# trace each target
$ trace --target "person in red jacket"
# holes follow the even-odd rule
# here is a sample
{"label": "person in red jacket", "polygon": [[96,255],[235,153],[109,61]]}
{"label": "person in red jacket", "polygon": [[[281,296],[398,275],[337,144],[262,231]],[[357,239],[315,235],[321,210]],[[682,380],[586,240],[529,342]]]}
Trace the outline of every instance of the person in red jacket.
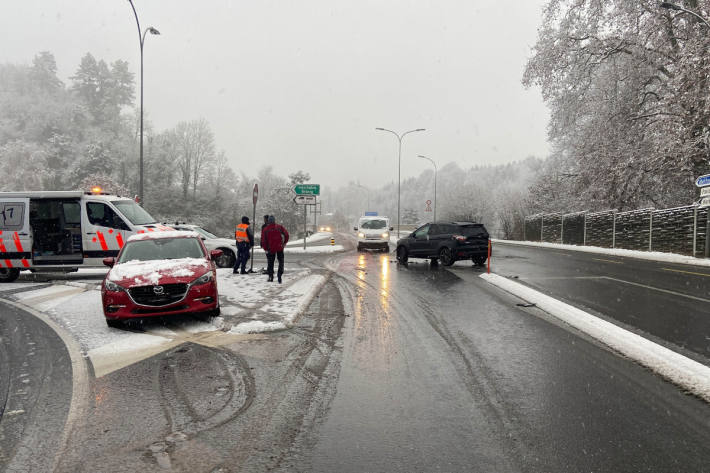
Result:
{"label": "person in red jacket", "polygon": [[274,263],[277,258],[279,264],[277,273],[278,283],[282,283],[282,277],[284,270],[284,255],[283,251],[285,246],[289,239],[289,233],[283,226],[276,224],[274,216],[269,216],[268,223],[262,230],[261,241],[267,257],[267,267],[268,281],[272,283],[274,272]]}

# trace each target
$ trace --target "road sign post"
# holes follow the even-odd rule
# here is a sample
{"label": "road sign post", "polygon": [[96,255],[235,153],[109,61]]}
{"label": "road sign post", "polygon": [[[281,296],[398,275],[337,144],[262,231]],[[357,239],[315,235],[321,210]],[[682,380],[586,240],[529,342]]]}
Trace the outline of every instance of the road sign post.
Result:
{"label": "road sign post", "polygon": [[704,258],[710,258],[710,173],[697,178],[695,182],[696,186],[700,188],[701,195],[701,199],[699,203],[699,208],[706,208],[706,226],[705,237]]}
{"label": "road sign post", "polygon": [[[293,202],[303,206],[304,218],[303,247],[304,251],[306,250],[307,228],[307,211],[309,205],[317,205],[317,196],[319,192],[319,185],[309,185],[299,184],[294,187],[294,191],[298,194],[293,198]],[[306,188],[302,186],[314,186],[316,187]]]}
{"label": "road sign post", "polygon": [[[258,198],[258,185],[259,184],[255,183],[253,189],[253,209],[252,230],[252,234],[255,239],[255,231],[256,209],[256,205]],[[254,251],[254,247],[252,244],[251,253],[251,259],[249,272],[253,274]]]}

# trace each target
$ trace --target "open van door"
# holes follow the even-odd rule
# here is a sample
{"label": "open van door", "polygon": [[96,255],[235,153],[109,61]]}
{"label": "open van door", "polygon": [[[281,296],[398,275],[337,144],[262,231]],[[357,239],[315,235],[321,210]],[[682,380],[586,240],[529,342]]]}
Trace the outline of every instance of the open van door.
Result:
{"label": "open van door", "polygon": [[32,243],[29,221],[29,198],[0,198],[0,281],[14,280],[21,269],[30,267]]}
{"label": "open van door", "polygon": [[132,233],[130,227],[108,202],[96,200],[87,200],[81,202],[85,210],[82,214],[83,240],[84,263],[88,266],[102,266],[103,258],[117,256],[127,239]]}

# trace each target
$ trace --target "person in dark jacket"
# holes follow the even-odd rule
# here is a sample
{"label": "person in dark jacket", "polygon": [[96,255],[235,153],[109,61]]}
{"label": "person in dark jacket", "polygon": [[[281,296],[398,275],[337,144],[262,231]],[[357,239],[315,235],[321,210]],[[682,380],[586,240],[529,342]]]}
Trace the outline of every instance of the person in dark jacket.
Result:
{"label": "person in dark jacket", "polygon": [[263,216],[263,223],[261,227],[261,236],[260,245],[262,249],[264,248],[264,244],[263,233],[264,228],[268,225],[269,216],[268,214]]}
{"label": "person in dark jacket", "polygon": [[233,274],[240,272],[243,274],[247,274],[246,269],[246,264],[249,258],[249,250],[254,244],[254,238],[252,230],[249,223],[249,217],[243,216],[240,224],[236,226],[235,233],[236,246],[238,251],[237,256],[233,270]]}
{"label": "person in dark jacket", "polygon": [[274,266],[275,259],[278,259],[279,264],[277,273],[278,283],[282,283],[282,277],[284,270],[284,255],[283,251],[285,246],[289,239],[289,233],[283,226],[276,224],[274,216],[269,216],[268,225],[262,231],[262,245],[266,253],[267,259],[267,267],[268,281],[273,282]]}

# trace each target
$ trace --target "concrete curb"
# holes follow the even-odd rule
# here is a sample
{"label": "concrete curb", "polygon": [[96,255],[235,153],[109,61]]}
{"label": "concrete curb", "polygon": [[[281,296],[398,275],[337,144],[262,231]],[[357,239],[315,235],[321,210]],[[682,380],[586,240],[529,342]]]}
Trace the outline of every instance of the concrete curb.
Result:
{"label": "concrete curb", "polygon": [[597,340],[617,352],[650,369],[664,378],[710,403],[710,367],[706,366],[647,339],[563,302],[516,282],[495,274],[483,274],[479,276],[492,284],[528,302],[534,303],[540,309]]}

